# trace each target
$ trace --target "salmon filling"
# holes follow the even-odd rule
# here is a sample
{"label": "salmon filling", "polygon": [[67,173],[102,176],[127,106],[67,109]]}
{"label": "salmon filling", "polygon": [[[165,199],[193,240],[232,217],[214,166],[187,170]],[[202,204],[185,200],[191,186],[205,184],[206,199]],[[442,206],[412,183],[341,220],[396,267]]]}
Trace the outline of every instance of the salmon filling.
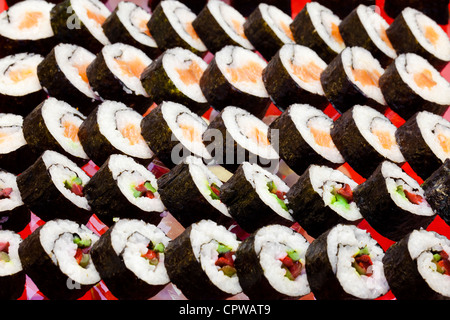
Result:
{"label": "salmon filling", "polygon": [[78,71],[78,73],[83,81],[86,83],[88,83],[87,70],[87,68],[89,64],[85,64],[83,65],[74,65],[74,66]]}
{"label": "salmon filling", "polygon": [[377,70],[373,70],[371,71],[364,69],[352,69],[353,76],[355,80],[355,81],[359,82],[364,86],[378,86],[378,82],[381,75],[380,74]]}
{"label": "salmon filling", "polygon": [[106,18],[104,15],[97,13],[90,11],[92,10],[86,9],[86,12],[88,19],[95,21],[97,24],[102,25],[106,19]]}
{"label": "salmon filling", "polygon": [[344,41],[340,33],[338,25],[334,23],[332,23],[331,26],[331,35],[335,41],[342,45],[343,43],[344,45]]}
{"label": "salmon filling", "polygon": [[78,133],[79,127],[75,124],[72,122],[65,120],[62,124],[64,128],[64,136],[70,139],[75,142],[79,142]]}
{"label": "salmon filling", "polygon": [[194,61],[192,61],[192,62],[187,69],[183,69],[177,68],[175,69],[179,76],[179,77],[184,84],[189,85],[195,84],[199,83],[201,77],[203,73],[202,69],[198,63]]}
{"label": "salmon filling", "polygon": [[433,76],[430,70],[426,69],[422,70],[424,71],[414,74],[414,82],[416,83],[418,87],[422,89],[426,87],[426,88],[430,89],[438,84],[433,80]]}
{"label": "salmon filling", "polygon": [[120,131],[122,135],[124,138],[128,139],[131,145],[135,145],[139,143],[144,138],[141,136],[141,132],[140,127],[137,127],[134,123],[130,123],[126,125]]}
{"label": "salmon filling", "polygon": [[123,74],[127,75],[129,77],[135,77],[140,78],[141,73],[143,72],[146,66],[142,61],[142,60],[138,58],[134,58],[134,59],[127,61],[122,60],[118,59],[115,59],[116,64],[117,63],[121,70]]}
{"label": "salmon filling", "polygon": [[433,27],[429,26],[428,25],[425,29],[424,34],[425,38],[433,45],[436,46],[437,43],[439,39],[439,34],[435,31]]}
{"label": "salmon filling", "polygon": [[43,13],[38,11],[33,11],[31,12],[26,12],[25,16],[24,17],[21,21],[18,27],[20,30],[27,29],[31,28],[37,25],[38,25],[39,21],[43,18]]}
{"label": "salmon filling", "polygon": [[141,20],[138,26],[139,30],[143,33],[149,36],[151,36],[150,32],[147,26],[147,21],[145,20]]}
{"label": "salmon filling", "polygon": [[380,32],[380,36],[383,42],[384,41],[389,48],[394,49],[391,42],[390,41],[387,35],[386,30],[385,28],[382,28]]}
{"label": "salmon filling", "polygon": [[303,82],[308,83],[316,82],[320,80],[320,75],[322,72],[324,70],[312,61],[305,65],[297,65],[292,62],[291,61],[291,66],[294,74]]}
{"label": "salmon filling", "polygon": [[313,136],[315,143],[322,147],[330,148],[334,148],[335,146],[332,140],[330,133],[326,131],[314,127],[310,127],[310,131]]}
{"label": "salmon filling", "polygon": [[256,83],[259,81],[261,81],[261,77],[263,68],[259,63],[252,61],[250,61],[245,65],[240,68],[228,68],[227,70],[231,76],[232,83],[233,82],[245,82]]}
{"label": "salmon filling", "polygon": [[236,33],[237,34],[242,37],[242,38],[247,39],[244,32],[244,28],[243,24],[242,24],[237,20],[231,20],[232,26]]}
{"label": "salmon filling", "polygon": [[292,32],[289,27],[289,25],[288,25],[283,21],[281,22],[280,23],[280,27],[283,32],[293,41],[295,42]]}
{"label": "salmon filling", "polygon": [[198,41],[200,39],[192,25],[192,22],[190,22],[185,24],[185,31],[194,39]]}
{"label": "salmon filling", "polygon": [[24,68],[20,69],[12,70],[9,72],[9,76],[11,80],[15,83],[21,82],[22,81],[35,75],[36,74],[35,70],[28,68]]}
{"label": "salmon filling", "polygon": [[182,129],[182,133],[184,138],[192,142],[201,142],[202,140],[202,133],[194,127],[186,124],[180,124],[180,128]]}

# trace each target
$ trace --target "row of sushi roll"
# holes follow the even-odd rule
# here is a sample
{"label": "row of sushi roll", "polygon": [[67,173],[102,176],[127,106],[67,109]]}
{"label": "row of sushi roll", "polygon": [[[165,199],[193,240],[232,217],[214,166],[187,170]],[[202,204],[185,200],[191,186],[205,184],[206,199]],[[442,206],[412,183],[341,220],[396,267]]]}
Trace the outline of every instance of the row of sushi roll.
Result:
{"label": "row of sushi roll", "polygon": [[[220,1],[212,1],[196,16],[180,2],[166,0],[156,7],[151,17],[132,2],[120,2],[113,14],[102,9],[101,3],[71,0],[51,7],[55,37],[60,44],[46,45],[47,53],[16,53],[3,58],[4,87],[16,92],[3,94],[1,129],[14,143],[6,143],[0,166],[11,177],[2,189],[2,201],[15,203],[3,210],[2,228],[19,232],[30,220],[30,210],[46,222],[17,247],[12,240],[4,240],[2,261],[21,266],[49,299],[72,299],[80,297],[102,279],[114,295],[121,299],[147,299],[171,282],[189,299],[222,299],[242,292],[252,299],[298,298],[312,292],[317,299],[375,299],[385,294],[390,286],[398,299],[411,292],[411,286],[426,286],[431,299],[449,298],[448,239],[424,230],[438,214],[449,224],[448,193],[448,147],[450,124],[441,116],[448,102],[448,83],[439,74],[443,61],[427,62],[418,52],[401,54],[384,70],[373,52],[358,45],[344,45],[334,58],[320,57],[330,51],[298,43],[294,29],[295,19],[280,27],[291,40],[263,58],[252,52],[259,49],[249,33],[251,18],[241,20],[232,7]],[[135,43],[109,39],[127,32],[112,30],[104,43],[99,35],[109,24],[127,28],[126,16],[139,16],[140,31],[130,36],[136,41],[137,34],[153,35],[158,53],[149,53]],[[387,102],[393,80],[405,86],[405,97],[396,110],[407,122],[397,129],[382,112],[398,102]],[[343,24],[325,8],[312,2],[301,15],[331,22],[330,30],[344,37]],[[399,243],[385,254],[368,234],[354,226],[365,218],[380,234]],[[156,227],[167,210],[186,230],[172,241]],[[403,246],[415,279],[398,284],[398,249]],[[290,186],[274,172],[273,164],[282,159],[300,178]],[[100,237],[84,227],[94,212],[110,229]],[[222,182],[206,165],[215,157],[232,175]],[[346,162],[367,180],[359,185],[337,169]],[[271,100],[284,113],[269,125],[262,121]],[[286,18],[275,7],[260,5],[254,17]],[[146,167],[156,157],[171,171],[160,177],[154,176]],[[444,51],[447,45],[435,25],[416,12],[414,18],[431,28]],[[425,181],[422,187],[399,167],[407,161]],[[305,238],[288,227],[297,222],[315,239],[310,246]],[[323,112],[330,101],[343,114],[335,121]],[[250,235],[241,240],[227,229],[235,223]],[[91,177],[81,168],[90,160],[100,167]],[[211,106],[219,112],[210,122],[201,117]],[[361,22],[367,20],[368,8],[358,7]],[[208,50],[215,55],[209,65],[202,59]],[[63,22],[73,21],[74,28],[63,31]],[[324,285],[324,274],[332,278],[333,287]],[[411,108],[404,105],[414,100],[415,111],[405,117]],[[387,78],[385,92],[381,84],[389,69],[391,78]],[[197,280],[185,276],[192,272],[201,275]],[[156,107],[147,115],[147,108],[155,101]],[[415,247],[427,238],[430,244]],[[196,157],[178,156],[185,151]],[[231,139],[213,140],[218,135]],[[36,90],[24,94],[22,88]],[[296,103],[296,97],[309,104]],[[419,256],[433,258],[419,261]]]}

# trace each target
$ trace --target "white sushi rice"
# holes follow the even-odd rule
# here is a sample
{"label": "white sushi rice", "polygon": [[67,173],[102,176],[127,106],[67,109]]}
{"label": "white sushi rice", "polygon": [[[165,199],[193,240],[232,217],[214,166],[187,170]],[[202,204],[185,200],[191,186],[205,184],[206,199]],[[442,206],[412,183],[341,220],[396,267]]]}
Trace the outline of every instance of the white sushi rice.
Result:
{"label": "white sushi rice", "polygon": [[[345,225],[339,224],[330,231],[327,237],[327,253],[332,269],[344,290],[351,295],[364,299],[374,299],[388,292],[389,286],[385,277],[382,259],[385,256],[383,250],[371,236],[367,232],[352,225]],[[368,247],[372,264],[372,276],[360,275],[352,265],[354,260],[353,256],[366,246]]]}
{"label": "white sushi rice", "polygon": [[102,54],[105,60],[105,62],[108,68],[114,75],[117,78],[124,84],[124,92],[132,92],[137,95],[148,96],[140,80],[140,74],[139,76],[132,74],[134,72],[124,72],[120,64],[118,63],[139,63],[146,67],[151,64],[152,60],[141,50],[129,45],[121,43],[114,43],[116,44],[107,45],[102,48]]}
{"label": "white sushi rice", "polygon": [[203,52],[208,50],[201,40],[197,35],[193,36],[192,33],[196,33],[195,32],[192,26],[192,22],[197,18],[196,14],[182,2],[173,0],[165,0],[160,3],[163,10],[167,18],[171,25],[182,39],[188,43],[192,47],[197,50]]}
{"label": "white sushi rice", "polygon": [[427,144],[435,155],[443,162],[450,157],[450,151],[444,150],[441,144],[441,139],[444,141],[450,141],[450,122],[443,117],[426,111],[422,111],[417,114],[416,120],[422,137]]}
{"label": "white sushi rice", "polygon": [[[386,158],[397,163],[403,163],[405,160],[396,141],[395,134],[397,128],[385,115],[370,107],[362,105],[355,105],[352,110],[353,119],[360,133],[371,146],[379,153]],[[384,148],[379,138],[375,133],[378,130],[389,133],[390,140],[394,142],[394,145],[389,149]]]}
{"label": "white sushi rice", "polygon": [[134,159],[125,155],[114,154],[109,157],[108,167],[112,174],[113,178],[117,181],[117,185],[124,196],[132,203],[142,210],[149,212],[164,212],[165,207],[161,200],[158,192],[154,192],[154,198],[152,199],[145,197],[135,197],[131,189],[132,186],[137,186],[147,181],[149,181],[156,190],[158,189],[157,180],[155,176],[146,168],[142,165],[137,163]]}
{"label": "white sushi rice", "polygon": [[329,132],[334,121],[322,111],[307,104],[294,104],[290,106],[289,114],[297,129],[303,138],[311,147],[316,152],[326,159],[334,163],[344,163],[345,161],[333,142],[330,146],[322,146],[316,143],[313,133],[311,131],[312,128]]}
{"label": "white sushi rice", "polygon": [[193,78],[197,77],[196,71],[201,70],[202,75],[208,65],[205,61],[191,51],[183,48],[173,48],[165,51],[162,62],[165,71],[170,79],[181,92],[193,100],[202,103],[206,103],[207,101],[202,92],[198,81],[189,82],[191,81],[183,81],[183,74],[192,72]]}
{"label": "white sushi rice", "polygon": [[[408,7],[401,12],[401,13],[409,28],[421,46],[436,57],[445,61],[450,61],[450,40],[448,36],[445,32],[436,22],[426,15],[418,10]],[[435,43],[432,43],[426,36],[431,30]]]}
{"label": "white sushi rice", "polygon": [[433,261],[433,254],[431,250],[436,251],[440,251],[444,250],[446,253],[450,253],[450,240],[444,236],[433,231],[429,231],[422,229],[418,230],[414,230],[409,236],[408,249],[411,259],[416,260],[417,264],[417,268],[420,274],[432,289],[442,295],[450,297],[450,276],[442,274],[436,271],[436,265]]}
{"label": "white sushi rice", "polygon": [[244,30],[243,26],[246,20],[244,16],[241,13],[231,6],[223,1],[217,0],[210,0],[206,5],[209,11],[216,21],[225,32],[237,43],[244,48],[251,50],[255,50],[253,46],[248,39],[244,36]]}
{"label": "white sushi rice", "polygon": [[65,187],[64,181],[71,181],[75,177],[81,178],[82,186],[86,185],[90,179],[88,175],[72,161],[65,156],[57,152],[51,150],[47,150],[42,155],[42,159],[47,169],[56,188],[69,200],[75,205],[83,209],[87,210],[91,209],[86,198],[82,196],[77,195]]}
{"label": "white sushi rice", "polygon": [[235,253],[240,243],[235,234],[227,230],[224,226],[218,225],[214,222],[210,220],[201,220],[200,222],[192,224],[192,229],[190,235],[190,241],[195,258],[200,262],[201,266],[213,284],[223,291],[232,295],[240,293],[242,289],[240,286],[237,273],[230,277],[224,274],[215,264],[218,258],[218,251],[217,253],[218,244],[221,243],[231,248]]}
{"label": "white sushi rice", "polygon": [[0,190],[7,188],[12,188],[12,192],[10,193],[8,198],[0,199],[0,212],[11,210],[19,206],[23,205],[22,197],[18,188],[15,175],[11,173],[4,171],[0,171]]}
{"label": "white sushi rice", "polygon": [[[238,89],[246,93],[256,96],[265,98],[269,96],[264,85],[262,78],[262,70],[267,66],[267,62],[254,52],[244,48],[236,46],[226,46],[215,54],[215,60],[220,71],[224,75],[228,82]],[[248,67],[251,69],[246,69]]]}
{"label": "white sushi rice", "polygon": [[8,254],[10,261],[0,260],[0,277],[9,276],[16,273],[22,271],[22,266],[20,258],[18,252],[19,247],[22,241],[22,239],[20,235],[9,230],[0,230],[0,242],[5,243],[9,243]]}
{"label": "white sushi rice", "polygon": [[75,256],[77,245],[73,241],[74,234],[78,234],[81,239],[90,239],[92,246],[100,237],[90,230],[84,225],[79,225],[73,221],[56,219],[58,220],[51,220],[45,223],[41,230],[39,239],[43,248],[52,260],[55,265],[59,266],[62,272],[68,276],[72,280],[84,285],[95,284],[101,280],[99,275],[91,259],[85,268],[79,265],[76,261]]}
{"label": "white sushi rice", "polygon": [[125,266],[131,271],[140,279],[152,285],[163,285],[170,282],[164,263],[164,253],[159,253],[159,263],[155,265],[151,265],[147,259],[141,256],[147,253],[149,243],[151,242],[155,245],[162,243],[166,248],[170,242],[170,238],[166,236],[164,232],[157,227],[141,220],[131,219],[120,219],[113,227],[111,234],[111,244],[115,252],[118,256],[122,256]]}
{"label": "white sushi rice", "polygon": [[41,90],[42,88],[37,75],[37,67],[39,63],[41,63],[44,58],[39,54],[27,53],[19,53],[14,55],[10,55],[0,59],[0,94],[15,96],[21,96]]}
{"label": "white sushi rice", "polygon": [[[310,288],[307,278],[305,266],[305,254],[309,244],[303,236],[288,227],[279,225],[270,225],[261,228],[256,232],[254,242],[254,249],[259,258],[260,264],[264,272],[264,275],[272,287],[281,293],[294,297],[306,295],[310,292]],[[280,259],[284,258],[289,250],[295,250],[300,256],[299,260],[302,265],[301,273],[293,280],[286,278],[286,270],[282,267],[282,263]]]}
{"label": "white sushi rice", "polygon": [[[413,53],[400,54],[395,61],[395,66],[403,82],[404,82],[417,94],[425,100],[443,105],[450,105],[450,84],[425,58]],[[416,80],[416,77],[424,72],[428,73],[427,75],[433,83],[435,85],[421,87]]]}
{"label": "white sushi rice", "polygon": [[258,7],[261,13],[263,19],[267,24],[273,31],[278,38],[284,43],[294,43],[291,32],[288,26],[292,23],[293,19],[288,15],[284,12],[275,6],[264,3],[259,3]]}
{"label": "white sushi rice", "polygon": [[[34,40],[48,38],[52,37],[54,34],[50,22],[50,12],[54,5],[55,4],[40,0],[19,1],[0,14],[0,35],[7,38],[18,40]],[[31,24],[27,22],[31,20]]]}
{"label": "white sushi rice", "polygon": [[24,137],[22,128],[23,124],[23,116],[7,113],[0,113],[0,154],[7,154],[18,149],[23,146],[27,144],[27,143]]}

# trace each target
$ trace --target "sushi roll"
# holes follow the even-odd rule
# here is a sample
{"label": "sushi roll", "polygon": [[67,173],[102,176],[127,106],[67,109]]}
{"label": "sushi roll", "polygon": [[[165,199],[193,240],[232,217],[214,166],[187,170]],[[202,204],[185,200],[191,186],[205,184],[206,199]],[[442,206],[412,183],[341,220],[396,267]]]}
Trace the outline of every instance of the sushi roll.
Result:
{"label": "sushi roll", "polygon": [[10,113],[25,116],[37,105],[44,100],[47,96],[40,83],[37,72],[38,66],[44,58],[41,55],[32,53],[17,53],[19,54],[10,55],[0,59],[0,113]]}
{"label": "sushi roll", "polygon": [[[262,1],[258,0],[230,0],[230,5],[240,12],[244,17],[249,17],[254,10],[256,10],[258,6]],[[286,14],[290,16],[292,15],[291,4],[291,0],[265,0],[264,2],[268,4],[268,5],[272,5],[276,6]]]}
{"label": "sushi roll", "polygon": [[66,43],[61,43],[54,47],[41,63],[37,66],[37,74],[40,83],[49,96],[66,102],[87,116],[92,111],[99,102],[99,97],[92,89],[88,81],[86,73],[87,66],[95,59],[95,55],[89,51],[80,46]]}
{"label": "sushi roll", "polygon": [[204,119],[193,112],[188,108],[181,104],[169,101],[164,101],[143,118],[141,125],[141,129],[142,135],[148,146],[154,153],[154,154],[164,165],[170,169],[180,163],[188,156],[193,155],[210,162],[211,157],[204,144],[202,139],[202,135],[208,127]]}
{"label": "sushi roll", "polygon": [[223,48],[227,46],[239,46],[249,50],[254,50],[253,46],[247,38],[244,31],[244,24],[246,21],[245,17],[234,8],[223,1],[217,0],[210,0],[204,7],[192,23],[192,26],[198,36],[203,42],[210,53],[215,54]]}
{"label": "sushi roll", "polygon": [[305,256],[309,243],[302,235],[288,227],[274,224],[263,227],[259,229],[253,234],[246,238],[240,245],[236,253],[235,266],[243,292],[252,300],[264,300],[297,299],[310,293],[305,267]]}
{"label": "sushi roll", "polygon": [[40,154],[35,154],[25,140],[23,132],[23,117],[15,114],[0,113],[0,168],[17,175],[34,163]]}
{"label": "sushi roll", "polygon": [[235,254],[240,242],[232,232],[210,220],[202,220],[191,225],[187,228],[178,236],[170,242],[165,251],[165,265],[171,282],[182,292],[185,297],[191,300],[214,300],[225,299],[242,292],[234,264]]}
{"label": "sushi roll", "polygon": [[55,219],[47,222],[35,230],[20,243],[18,252],[21,260],[24,272],[29,276],[39,289],[48,299],[55,300],[74,300],[80,298],[93,286],[101,280],[91,257],[90,251],[99,238],[95,233],[82,224],[80,225],[73,221],[61,219]]}
{"label": "sushi roll", "polygon": [[288,226],[294,225],[294,221],[289,211],[286,195],[289,191],[289,186],[276,175],[269,172],[256,164],[252,164],[248,162],[244,162],[239,167],[235,173],[223,184],[220,190],[220,199],[228,208],[230,214],[238,225],[248,233],[253,233],[259,228],[263,227],[270,224],[278,224]]}
{"label": "sushi roll", "polygon": [[361,47],[347,47],[333,60],[321,74],[320,78],[325,95],[337,111],[341,113],[346,111],[356,104],[367,105],[383,113],[387,108],[386,102],[379,86],[379,78],[383,75],[384,71],[378,60],[374,58],[368,50]]}
{"label": "sushi roll", "polygon": [[417,113],[397,129],[396,136],[400,149],[406,160],[414,171],[424,180],[428,177],[444,163],[446,159],[450,157],[450,122],[441,116],[439,116],[425,111]]}
{"label": "sushi roll", "polygon": [[244,34],[258,52],[268,61],[271,59],[284,44],[294,43],[294,39],[289,26],[292,22],[292,18],[277,7],[266,3],[260,3],[250,15],[244,24]]}
{"label": "sushi roll", "polygon": [[405,53],[415,53],[423,57],[440,72],[445,67],[450,60],[450,39],[443,29],[433,20],[423,13],[415,9],[408,7],[401,11],[386,31],[387,36],[398,54]]}
{"label": "sushi roll", "polygon": [[317,2],[313,1],[313,2],[306,3],[302,10],[296,15],[290,26],[294,39],[296,43],[310,48],[318,54],[326,63],[330,63],[345,47],[345,44],[339,31],[339,24],[341,23],[341,19],[330,10]]}
{"label": "sushi roll", "polygon": [[63,154],[70,158],[81,166],[87,163],[89,159],[82,146],[78,137],[78,131],[80,126],[86,118],[82,113],[65,102],[49,97],[35,108],[32,112],[24,118],[23,125],[23,134],[26,141],[35,154],[40,154],[47,150],[53,150]]}
{"label": "sushi roll", "polygon": [[159,104],[165,101],[170,101],[179,103],[186,106],[192,111],[201,117],[210,107],[200,88],[200,79],[209,64],[189,50],[178,47],[167,50],[142,71],[141,80],[142,84],[148,94],[155,103]]}
{"label": "sushi roll", "polygon": [[265,69],[263,70],[262,75],[265,87],[272,101],[279,110],[284,111],[292,104],[297,103],[307,103],[319,109],[323,110],[330,104],[324,93],[320,79],[321,74],[327,65],[314,51],[307,47],[294,44],[287,44],[282,47],[270,61]]}
{"label": "sushi roll", "polygon": [[359,208],[361,214],[373,229],[383,236],[394,241],[398,241],[414,229],[425,228],[432,222],[435,217],[435,213],[425,198],[424,191],[417,182],[402,170],[402,168],[389,161],[384,161],[377,168],[369,178],[359,185],[353,191],[353,198]]}
{"label": "sushi roll", "polygon": [[88,222],[92,214],[91,209],[83,192],[83,188],[89,180],[89,176],[79,167],[75,163],[65,156],[57,152],[51,150],[47,150],[38,158],[36,162],[17,177],[17,184],[23,201],[29,209],[41,219],[47,221],[58,218],[72,220],[79,223],[84,224]]}
{"label": "sushi roll", "polygon": [[0,300],[17,300],[22,294],[25,287],[26,276],[23,270],[21,261],[18,252],[19,247],[22,243],[22,239],[20,235],[10,230],[0,230],[0,284],[2,288],[0,292]]}
{"label": "sushi roll", "polygon": [[153,152],[148,147],[141,134],[141,124],[143,117],[140,113],[120,102],[106,100],[93,110],[79,128],[78,136],[82,146],[88,156],[97,166],[101,166],[111,154],[125,154],[146,165],[150,163],[153,157]]}
{"label": "sushi roll", "polygon": [[429,17],[434,20],[440,25],[447,25],[449,22],[449,9],[448,11],[449,0],[422,1],[420,0],[385,0],[383,9],[389,17],[395,19],[406,7],[410,7],[422,12]]}
{"label": "sushi roll", "polygon": [[171,48],[180,47],[190,50],[200,56],[205,55],[208,49],[197,34],[193,26],[193,22],[197,16],[193,11],[180,1],[171,0],[167,0],[159,3],[153,12],[150,19],[147,24],[149,31],[160,50],[164,51]]}
{"label": "sushi roll", "polygon": [[388,160],[403,166],[405,160],[397,142],[396,135],[397,127],[383,114],[368,106],[360,105],[355,105],[335,121],[331,127],[330,134],[333,141],[347,163],[358,173],[363,177],[368,178],[382,161]]}
{"label": "sushi roll", "polygon": [[450,103],[450,84],[427,60],[420,56],[413,53],[406,53],[398,56],[391,65],[388,66],[383,74],[379,79],[379,86],[386,102],[392,110],[406,120],[412,116],[417,112],[424,110],[438,114],[443,115],[447,109]]}
{"label": "sushi roll", "polygon": [[235,106],[245,109],[259,118],[263,118],[270,104],[270,98],[264,85],[262,78],[262,71],[267,65],[266,61],[264,60],[256,53],[238,46],[227,46],[217,52],[200,79],[200,87],[206,99],[215,110],[220,111],[229,106]]}
{"label": "sushi roll", "polygon": [[50,24],[50,12],[54,4],[44,1],[30,0],[32,1],[23,1],[19,2],[5,10],[0,15],[0,45],[2,48],[1,57],[22,52],[36,53],[45,56],[55,44],[54,34]]}
{"label": "sushi roll", "polygon": [[119,43],[104,46],[93,61],[86,67],[86,74],[89,84],[94,92],[100,96],[103,100],[110,100],[122,102],[140,113],[144,114],[150,106],[152,102],[140,80],[141,75],[144,70],[152,61],[143,51],[127,44]]}
{"label": "sushi roll", "polygon": [[50,20],[53,31],[58,42],[63,43],[67,43],[82,46],[95,54],[99,52],[103,46],[110,43],[103,31],[102,25],[111,13],[104,3],[98,0],[66,0],[58,3],[51,10]]}
{"label": "sushi roll", "polygon": [[132,219],[121,219],[108,229],[92,247],[91,253],[92,259],[102,279],[112,294],[120,300],[142,300],[151,298],[164,288],[170,281],[165,265],[166,263],[166,249],[170,242],[170,238],[167,237],[162,230],[153,225],[140,220]]}
{"label": "sushi roll", "polygon": [[293,218],[311,237],[316,238],[329,229],[340,223],[356,225],[363,220],[357,204],[354,200],[353,191],[358,185],[355,181],[348,177],[340,171],[326,166],[315,165],[311,165],[290,188],[286,195],[287,202],[287,206]]}
{"label": "sushi roll", "polygon": [[276,169],[279,163],[279,156],[276,149],[276,145],[269,144],[268,136],[269,126],[260,119],[243,109],[232,106],[228,106],[219,113],[210,123],[207,129],[203,135],[203,140],[215,163],[220,165],[232,173],[244,162],[256,163],[261,166],[272,172]]}
{"label": "sushi roll", "polygon": [[333,120],[322,111],[306,104],[293,104],[284,112],[270,124],[270,128],[268,137],[271,144],[274,145],[278,144],[278,150],[280,157],[289,167],[293,171],[300,175],[307,169],[310,164],[317,164],[326,165],[333,168],[339,167],[346,162],[331,138],[330,131],[333,125]]}
{"label": "sushi roll", "polygon": [[450,242],[448,238],[433,231],[421,230],[414,230],[399,241],[390,246],[385,255],[383,261],[385,268],[385,273],[391,289],[397,300],[450,300],[450,259],[449,261]]}
{"label": "sushi roll", "polygon": [[397,56],[397,54],[385,32],[389,26],[389,25],[383,17],[372,8],[361,4],[356,8],[340,23],[339,28],[340,33],[344,41],[346,46],[351,47],[356,46],[363,47],[369,51],[380,63],[385,69]]}
{"label": "sushi roll", "polygon": [[156,225],[162,220],[161,215],[165,209],[160,197],[160,192],[157,180],[153,174],[145,167],[137,162],[132,158],[125,155],[117,154],[113,154],[108,159],[91,178],[84,188],[84,193],[89,204],[92,210],[101,221],[109,227],[118,219],[126,218],[133,219],[140,219],[146,222]]}
{"label": "sushi roll", "polygon": [[351,225],[339,224],[321,235],[310,244],[305,255],[305,263],[307,278],[312,292],[317,300],[373,300],[386,294],[389,290],[389,285],[386,279],[384,261],[385,253],[382,248],[371,236],[368,232]]}
{"label": "sushi roll", "polygon": [[120,1],[114,10],[102,24],[102,28],[110,43],[124,43],[135,47],[141,50],[151,59],[157,58],[161,52],[149,31],[147,24],[151,17],[151,14],[147,12],[144,8],[130,1]]}
{"label": "sushi roll", "polygon": [[189,156],[181,163],[176,166],[169,172],[165,174],[158,179],[158,191],[162,201],[167,209],[171,214],[182,226],[186,228],[193,223],[198,222],[203,219],[208,219],[220,224],[227,226],[231,225],[233,221],[227,207],[220,201],[220,192],[223,182],[205,165],[201,159],[193,156]]}

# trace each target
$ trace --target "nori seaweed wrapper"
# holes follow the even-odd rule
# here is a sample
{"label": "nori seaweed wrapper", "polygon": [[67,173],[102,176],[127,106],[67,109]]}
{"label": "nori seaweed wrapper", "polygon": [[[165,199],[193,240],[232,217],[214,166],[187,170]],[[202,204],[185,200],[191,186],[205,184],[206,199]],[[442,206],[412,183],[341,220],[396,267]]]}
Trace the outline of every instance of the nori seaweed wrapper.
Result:
{"label": "nori seaweed wrapper", "polygon": [[416,259],[413,260],[408,249],[408,244],[411,233],[409,233],[388,248],[383,258],[384,272],[392,292],[397,300],[449,300],[450,298],[442,295],[430,288],[419,272]]}
{"label": "nori seaweed wrapper", "polygon": [[317,2],[321,4],[331,10],[340,18],[343,19],[348,15],[349,15],[354,8],[358,7],[358,5],[362,4],[368,6],[375,6],[377,1],[373,0],[346,0],[344,4],[341,0],[314,0]]}
{"label": "nori seaweed wrapper", "polygon": [[15,150],[8,153],[4,153],[0,154],[0,168],[17,175],[24,171],[36,161],[40,155],[34,153],[29,145],[25,144]]}
{"label": "nori seaweed wrapper", "polygon": [[44,90],[40,89],[40,90],[20,96],[12,96],[0,93],[0,112],[5,113],[11,113],[24,116],[24,117],[33,110],[36,106],[47,98],[47,94]]}
{"label": "nori seaweed wrapper", "polygon": [[450,159],[446,159],[446,160],[431,176],[427,178],[421,186],[425,193],[425,197],[427,201],[433,209],[444,221],[446,223],[450,226]]}
{"label": "nori seaweed wrapper", "polygon": [[54,36],[51,37],[34,40],[13,39],[0,35],[0,46],[2,49],[0,53],[0,58],[10,55],[17,54],[17,53],[26,52],[38,54],[46,56],[50,51],[57,43]]}
{"label": "nori seaweed wrapper", "polygon": [[259,4],[263,2],[277,7],[288,15],[292,15],[291,4],[291,0],[267,0],[263,1],[257,0],[230,0],[230,5],[240,12],[244,17],[249,17],[254,10],[256,9]]}
{"label": "nori seaweed wrapper", "polygon": [[415,229],[421,228],[425,228],[434,220],[435,215],[429,216],[417,215],[398,207],[392,199],[387,189],[386,180],[381,171],[382,164],[380,164],[371,176],[364,182],[356,187],[353,191],[354,200],[357,204],[363,217],[378,233],[387,238],[394,241],[398,241],[408,233]]}
{"label": "nori seaweed wrapper", "polygon": [[447,25],[449,22],[449,9],[448,11],[449,0],[435,0],[431,1],[413,0],[384,0],[384,10],[388,16],[392,18],[396,18],[401,12],[401,11],[407,7],[410,7],[418,10],[422,12],[434,20],[441,25]]}
{"label": "nori seaweed wrapper", "polygon": [[0,211],[0,230],[11,230],[15,232],[19,232],[23,230],[27,226],[31,219],[31,215],[30,211],[26,205],[22,204],[22,205],[16,207],[10,210]]}
{"label": "nori seaweed wrapper", "polygon": [[25,272],[22,270],[18,272],[11,275],[0,276],[0,285],[2,289],[0,292],[0,300],[16,300],[21,297],[23,293],[25,288],[26,276]]}

